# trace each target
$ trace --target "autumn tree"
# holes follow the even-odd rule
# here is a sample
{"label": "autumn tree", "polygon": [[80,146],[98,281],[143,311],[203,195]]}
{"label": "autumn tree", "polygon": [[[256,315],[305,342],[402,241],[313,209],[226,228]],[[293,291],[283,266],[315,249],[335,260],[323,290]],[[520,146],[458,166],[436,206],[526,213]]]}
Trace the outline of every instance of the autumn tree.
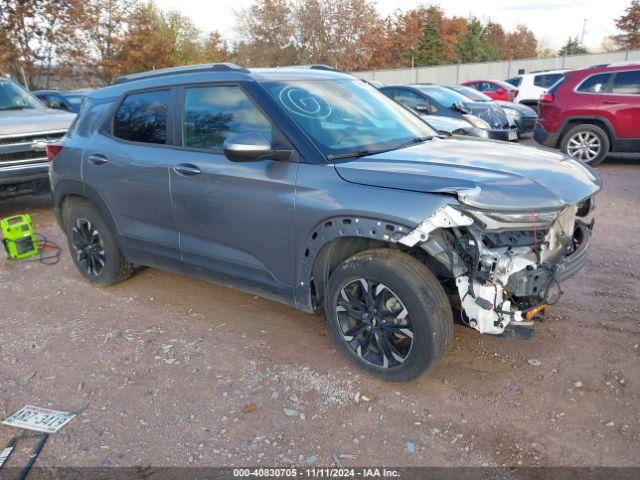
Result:
{"label": "autumn tree", "polygon": [[96,73],[103,83],[107,84],[120,74],[121,69],[119,58],[122,54],[123,40],[129,18],[134,9],[133,0],[91,0],[88,4],[88,23],[91,27],[87,31],[93,51],[93,61],[89,63],[96,68]]}
{"label": "autumn tree", "polygon": [[508,36],[501,24],[490,21],[485,25],[485,37],[486,41],[497,49],[502,59],[508,59],[510,55],[510,49],[508,41]]}
{"label": "autumn tree", "polygon": [[21,80],[29,87],[36,87],[35,82],[40,73],[44,78],[44,83],[38,86],[48,87],[49,80],[56,65],[71,65],[82,61],[86,52],[84,33],[86,29],[86,12],[84,0],[2,0],[2,8],[0,8],[0,28],[2,32],[0,41],[7,46],[0,55],[3,59],[4,68]]}
{"label": "autumn tree", "polygon": [[459,37],[467,31],[468,23],[467,18],[457,17],[443,18],[440,27],[440,31],[443,44],[444,54],[444,63],[453,63],[456,59],[456,52],[455,45]]}
{"label": "autumn tree", "polygon": [[229,60],[230,54],[228,47],[227,42],[223,40],[219,32],[215,31],[208,34],[204,40],[203,40],[199,56],[201,61],[206,63],[213,62],[221,62]]}
{"label": "autumn tree", "polygon": [[506,47],[507,45],[505,59],[516,59],[533,58],[537,56],[537,52],[538,42],[533,32],[527,27],[523,25],[518,25],[515,31],[507,33],[506,38]]}
{"label": "autumn tree", "polygon": [[558,56],[573,55],[589,53],[587,48],[582,45],[577,36],[575,38],[569,37],[567,41],[564,45],[558,52]]}
{"label": "autumn tree", "polygon": [[501,54],[497,47],[488,41],[486,35],[486,29],[479,19],[471,17],[468,23],[467,29],[465,33],[459,36],[455,44],[455,48],[457,60],[463,63],[495,61],[501,59]]}
{"label": "autumn tree", "polygon": [[197,63],[199,56],[199,40],[200,32],[193,24],[190,19],[176,12],[165,13],[151,1],[136,6],[128,19],[129,29],[124,33],[121,43],[121,50],[118,56],[117,60],[120,73],[124,74],[188,64]]}
{"label": "autumn tree", "polygon": [[369,0],[308,0],[296,2],[293,12],[294,26],[294,37],[300,63],[322,63],[344,69],[358,70],[368,63],[367,59],[372,55],[373,51],[365,39],[375,33],[375,26],[379,20],[375,7]]}
{"label": "autumn tree", "polygon": [[630,5],[625,11],[626,13],[617,19],[615,21],[617,27],[622,33],[614,37],[616,43],[623,49],[636,49],[640,48],[640,0],[632,0]]}
{"label": "autumn tree", "polygon": [[292,6],[285,0],[256,0],[248,7],[240,11],[237,17],[237,28],[242,40],[236,46],[236,55],[241,63],[251,66],[278,66],[296,64],[297,51],[293,43],[294,32]]}

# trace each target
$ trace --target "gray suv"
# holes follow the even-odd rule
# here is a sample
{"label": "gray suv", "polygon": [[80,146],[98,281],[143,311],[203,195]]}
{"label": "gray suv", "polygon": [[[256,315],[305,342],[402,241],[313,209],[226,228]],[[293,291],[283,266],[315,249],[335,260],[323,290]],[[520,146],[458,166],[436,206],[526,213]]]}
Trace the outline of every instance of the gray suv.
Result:
{"label": "gray suv", "polygon": [[335,341],[348,356],[367,371],[391,381],[407,381],[423,373],[438,361],[452,341],[454,311],[464,324],[486,334],[506,335],[529,327],[560,294],[558,283],[575,274],[584,264],[589,247],[592,223],[586,222],[601,182],[592,169],[561,154],[502,142],[441,137],[417,117],[363,81],[320,66],[249,70],[230,64],[211,64],[157,71],[120,78],[114,85],[89,93],[78,118],[56,150],[51,173],[56,215],[80,273],[92,283],[106,285],[127,279],[138,265],[164,268],[228,284],[309,312],[322,309]]}

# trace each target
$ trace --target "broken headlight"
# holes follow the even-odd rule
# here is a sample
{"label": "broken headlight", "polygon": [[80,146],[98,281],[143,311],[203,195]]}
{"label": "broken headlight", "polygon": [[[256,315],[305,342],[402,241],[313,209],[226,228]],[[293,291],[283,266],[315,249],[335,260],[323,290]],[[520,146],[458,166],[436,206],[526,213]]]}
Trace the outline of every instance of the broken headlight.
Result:
{"label": "broken headlight", "polygon": [[509,212],[488,211],[477,209],[465,208],[463,212],[473,217],[481,223],[485,225],[485,230],[501,230],[538,229],[542,229],[551,226],[558,216],[560,212],[556,210],[551,211]]}

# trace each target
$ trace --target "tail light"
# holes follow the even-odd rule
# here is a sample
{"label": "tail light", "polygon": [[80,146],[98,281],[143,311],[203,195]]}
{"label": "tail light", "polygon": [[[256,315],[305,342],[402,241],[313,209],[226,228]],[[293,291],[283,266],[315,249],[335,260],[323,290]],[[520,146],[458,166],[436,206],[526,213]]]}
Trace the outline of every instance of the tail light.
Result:
{"label": "tail light", "polygon": [[541,95],[539,101],[542,102],[553,102],[554,100],[554,95],[551,93],[545,93]]}
{"label": "tail light", "polygon": [[514,99],[518,96],[519,92],[520,91],[516,89],[516,90],[513,91],[513,97]]}
{"label": "tail light", "polygon": [[63,148],[64,146],[63,142],[57,141],[59,142],[54,142],[46,144],[46,153],[48,161],[53,161],[53,160],[60,152]]}

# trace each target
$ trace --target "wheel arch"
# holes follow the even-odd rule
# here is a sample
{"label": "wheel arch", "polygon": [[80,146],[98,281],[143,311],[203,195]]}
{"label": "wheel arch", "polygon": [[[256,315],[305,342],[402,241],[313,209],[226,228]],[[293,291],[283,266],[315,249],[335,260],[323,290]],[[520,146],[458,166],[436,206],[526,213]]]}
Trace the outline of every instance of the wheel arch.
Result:
{"label": "wheel arch", "polygon": [[94,206],[100,213],[114,233],[118,242],[120,237],[119,231],[108,206],[97,191],[91,187],[76,180],[64,180],[56,184],[53,196],[54,213],[58,224],[63,231],[67,231],[64,222],[63,211],[71,202],[78,201],[84,201]]}
{"label": "wheel arch", "polygon": [[595,125],[603,129],[609,140],[609,146],[610,152],[613,147],[615,140],[616,140],[615,131],[608,119],[600,116],[572,116],[567,118],[563,121],[561,129],[560,128],[561,133],[558,137],[556,146],[560,146],[562,143],[566,135],[574,126],[582,124],[590,124]]}
{"label": "wheel arch", "polygon": [[334,269],[346,259],[362,251],[374,248],[390,248],[399,250],[417,258],[424,263],[426,252],[419,248],[409,248],[397,242],[413,229],[409,226],[381,219],[369,218],[357,216],[339,216],[325,219],[317,224],[306,239],[302,253],[302,259],[299,263],[295,293],[295,298],[297,307],[310,312],[314,311],[315,307],[321,304],[329,276]]}

